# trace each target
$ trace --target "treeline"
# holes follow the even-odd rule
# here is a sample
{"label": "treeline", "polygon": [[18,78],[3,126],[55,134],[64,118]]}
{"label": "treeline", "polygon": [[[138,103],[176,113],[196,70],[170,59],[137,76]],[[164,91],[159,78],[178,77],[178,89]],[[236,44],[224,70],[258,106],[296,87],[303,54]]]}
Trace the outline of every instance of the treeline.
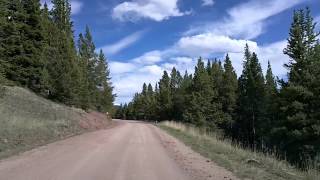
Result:
{"label": "treeline", "polygon": [[73,32],[73,24],[71,20],[71,6],[68,0],[52,0],[53,7],[50,11],[46,3],[41,9],[40,0],[0,0],[0,83],[11,84],[26,87],[41,95],[62,103],[86,109],[95,109],[104,112],[110,111],[113,106],[114,96],[112,92],[113,88],[110,82],[110,78],[107,60],[102,51],[97,54],[89,28],[87,27],[84,34],[80,34],[78,39],[77,48]]}
{"label": "treeline", "polygon": [[182,73],[173,68],[170,75],[165,71],[159,83],[153,88],[151,84],[144,84],[142,92],[137,94],[129,104],[121,105],[116,114],[118,118],[148,120],[173,120],[222,131],[225,136],[248,147],[268,152],[276,150],[284,158],[303,167],[307,161],[314,161],[319,168],[320,158],[320,47],[318,37],[319,33],[315,32],[315,24],[309,10],[310,9],[295,11],[289,35],[287,46],[283,52],[290,57],[290,62],[285,64],[289,72],[286,80],[279,80],[273,75],[270,62],[265,76],[256,53],[250,51],[248,44],[245,48],[242,74],[238,79],[228,54],[223,62],[216,60],[212,61],[208,60],[207,64],[200,58],[195,68],[194,74]]}

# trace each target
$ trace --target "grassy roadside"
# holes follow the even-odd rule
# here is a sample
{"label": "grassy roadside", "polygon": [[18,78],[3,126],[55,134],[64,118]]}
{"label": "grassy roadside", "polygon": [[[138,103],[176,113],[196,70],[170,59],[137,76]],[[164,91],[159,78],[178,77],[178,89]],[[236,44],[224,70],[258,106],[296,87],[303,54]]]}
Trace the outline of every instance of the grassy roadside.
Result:
{"label": "grassy roadside", "polygon": [[82,127],[80,121],[87,122],[83,120],[86,117],[87,113],[79,109],[73,108],[58,104],[36,95],[30,91],[19,87],[13,87],[1,86],[0,107],[0,159],[2,159],[31,149],[43,145],[72,136],[80,134],[89,130]]}
{"label": "grassy roadside", "polygon": [[211,159],[220,166],[224,167],[234,173],[238,177],[242,179],[267,180],[315,180],[320,179],[319,172],[312,170],[305,172],[298,170],[291,166],[287,162],[278,160],[273,156],[255,152],[231,145],[231,143],[219,140],[213,133],[204,133],[199,129],[185,126],[184,124],[172,122],[162,122],[159,127],[180,140],[195,151],[208,158]]}

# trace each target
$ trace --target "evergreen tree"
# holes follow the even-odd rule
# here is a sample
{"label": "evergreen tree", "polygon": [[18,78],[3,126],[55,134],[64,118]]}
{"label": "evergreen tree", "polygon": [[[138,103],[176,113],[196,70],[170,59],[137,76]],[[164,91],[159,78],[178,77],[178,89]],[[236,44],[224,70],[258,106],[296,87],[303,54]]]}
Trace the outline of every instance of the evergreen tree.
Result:
{"label": "evergreen tree", "polygon": [[268,60],[268,66],[265,79],[265,101],[264,99],[265,107],[265,121],[262,121],[260,126],[263,127],[259,132],[260,136],[264,136],[264,142],[261,142],[265,145],[272,146],[272,139],[270,139],[271,135],[270,134],[270,129],[271,129],[278,124],[279,116],[279,94],[275,77],[273,74],[270,62]]}
{"label": "evergreen tree", "polygon": [[10,80],[17,81],[14,64],[18,62],[21,57],[23,53],[23,49],[21,46],[22,42],[21,33],[21,27],[23,26],[24,18],[24,14],[22,5],[20,1],[16,0],[10,1],[6,0],[1,2],[2,6],[1,15],[1,27],[0,29],[1,35],[0,39],[1,45],[0,49],[1,53],[1,57],[0,61],[2,68],[3,66],[5,76]]}
{"label": "evergreen tree", "polygon": [[142,95],[146,97],[147,95],[147,87],[146,83],[143,84]]}
{"label": "evergreen tree", "polygon": [[[55,48],[56,53],[54,54],[55,58],[51,63],[52,63],[48,71],[51,77],[52,81],[52,92],[50,95],[50,97],[66,104],[80,106],[81,103],[80,96],[81,89],[80,91],[79,83],[81,83],[80,66],[78,61],[74,44],[72,29],[72,23],[70,19],[71,11],[70,5],[68,0],[52,0],[53,8],[50,14],[50,18],[52,18],[53,23],[56,28],[52,29],[55,34],[48,40],[50,40],[49,44]],[[49,33],[49,38],[51,35]]]}
{"label": "evergreen tree", "polygon": [[1,0],[0,3],[0,84],[4,83],[5,75],[5,70],[8,66],[5,55],[6,48],[7,44],[5,42],[5,38],[6,34],[5,29],[8,25],[8,21],[10,17],[8,17],[8,1],[6,0]]}
{"label": "evergreen tree", "polygon": [[109,112],[109,114],[112,110],[113,103],[115,98],[115,96],[113,93],[113,89],[112,85],[110,81],[111,80],[110,75],[110,71],[108,67],[108,63],[106,58],[101,49],[100,52],[98,56],[98,60],[97,65],[95,71],[95,81],[97,85],[98,90],[97,99],[97,109],[103,112]]}
{"label": "evergreen tree", "polygon": [[[85,82],[88,95],[89,102],[90,106],[94,107],[97,106],[98,93],[97,86],[102,86],[102,83],[97,82],[96,76],[99,74],[99,72],[96,72],[97,56],[95,52],[95,45],[94,45],[92,36],[88,26],[86,26],[85,34],[84,35],[80,34],[79,39],[78,46],[80,59],[82,63],[82,70],[84,74],[83,78],[86,79]],[[101,64],[100,70],[100,75],[103,70],[102,68],[103,64]],[[100,53],[100,55],[104,55]],[[101,57],[99,58],[103,58],[105,57]],[[101,77],[100,80],[101,82]]]}
{"label": "evergreen tree", "polygon": [[191,96],[190,94],[188,106],[184,114],[184,117],[187,122],[195,124],[199,126],[209,125],[211,127],[215,127],[215,121],[220,120],[220,108],[218,103],[213,101],[218,95],[217,91],[213,87],[212,81],[210,76],[207,70],[204,65],[203,61],[200,57],[197,64],[195,68],[195,72],[192,84],[190,88]]}
{"label": "evergreen tree", "polygon": [[268,67],[265,80],[266,80],[265,87],[266,98],[267,112],[272,116],[268,117],[273,121],[274,121],[279,118],[277,117],[276,117],[278,106],[277,108],[278,96],[278,89],[276,80],[274,75],[273,74],[270,62],[268,60]]}
{"label": "evergreen tree", "polygon": [[[279,126],[273,130],[274,136],[281,137],[281,139],[277,139],[278,146],[282,152],[286,152],[287,158],[292,161],[297,162],[301,165],[304,163],[304,159],[312,159],[319,154],[319,142],[312,139],[319,139],[319,136],[317,132],[319,128],[318,123],[319,118],[318,114],[319,110],[319,106],[314,104],[318,99],[316,95],[320,91],[314,87],[316,87],[316,79],[319,73],[319,69],[315,66],[319,60],[316,41],[318,35],[314,29],[315,25],[309,11],[300,10],[294,12],[293,22],[290,29],[287,48],[283,51],[290,57],[290,62],[287,66],[289,70],[289,75],[288,82],[283,84],[280,95],[281,99],[281,121]],[[297,153],[302,159],[297,159]]]}
{"label": "evergreen tree", "polygon": [[224,67],[224,71],[221,84],[221,92],[220,96],[222,100],[222,109],[224,113],[223,120],[223,122],[221,122],[221,127],[226,130],[227,134],[228,132],[229,134],[233,124],[233,120],[235,117],[235,113],[237,98],[237,93],[238,85],[237,76],[235,71],[232,65],[232,63],[230,59],[228,54],[227,53],[225,60]]}
{"label": "evergreen tree", "polygon": [[181,75],[179,71],[178,72],[174,66],[171,72],[171,78],[170,85],[171,91],[172,107],[172,111],[173,113],[171,118],[175,120],[177,120],[181,119],[182,113],[182,111],[179,106],[181,105],[178,98],[179,89],[181,88],[182,79]]}
{"label": "evergreen tree", "polygon": [[0,50],[2,53],[0,62],[2,67],[5,69],[5,76],[9,79],[16,82],[16,84],[29,87],[34,90],[39,91],[41,87],[40,85],[44,63],[41,57],[43,42],[42,28],[41,23],[40,4],[38,0],[30,0],[22,1],[15,0],[11,1],[5,1],[1,2],[3,10],[2,12],[1,27],[1,42]]}
{"label": "evergreen tree", "polygon": [[255,147],[255,145],[258,141],[257,136],[257,132],[260,132],[261,126],[260,128],[260,123],[264,121],[264,85],[264,78],[260,64],[256,54],[249,51],[248,45],[246,45],[245,52],[245,59],[243,72],[239,80],[239,94],[238,107],[239,105],[238,114],[238,118],[236,124],[236,133],[245,144]]}
{"label": "evergreen tree", "polygon": [[155,120],[156,118],[156,104],[155,91],[154,93],[153,88],[151,84],[149,82],[147,90],[147,94],[146,99],[147,99],[146,116],[148,120]]}
{"label": "evergreen tree", "polygon": [[169,120],[172,116],[171,112],[172,108],[171,87],[170,89],[170,78],[167,72],[168,71],[164,71],[162,78],[159,83],[159,93],[157,101],[158,102],[157,107],[159,114],[159,118],[162,120]]}
{"label": "evergreen tree", "polygon": [[62,30],[66,35],[68,37],[74,36],[73,35],[73,29],[72,31],[73,24],[71,20],[71,5],[69,2],[69,0],[52,0],[53,8],[51,12],[51,14],[53,18],[53,22],[57,25],[58,29]]}

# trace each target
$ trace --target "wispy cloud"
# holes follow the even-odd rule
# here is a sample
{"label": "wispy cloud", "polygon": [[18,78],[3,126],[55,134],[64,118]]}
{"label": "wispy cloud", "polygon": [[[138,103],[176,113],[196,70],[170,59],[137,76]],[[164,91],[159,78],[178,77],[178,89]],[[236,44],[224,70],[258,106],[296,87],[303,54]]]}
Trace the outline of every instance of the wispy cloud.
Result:
{"label": "wispy cloud", "polygon": [[215,4],[214,0],[202,0],[202,6],[213,6]]}
{"label": "wispy cloud", "polygon": [[202,26],[193,27],[185,34],[190,35],[209,32],[216,34],[230,36],[235,38],[252,39],[257,37],[263,33],[265,28],[265,20],[284,11],[297,5],[308,0],[271,0],[267,1],[261,0],[249,0],[251,1],[236,6],[228,10],[228,14],[225,18],[220,21],[216,22],[211,22],[207,23]]}
{"label": "wispy cloud", "polygon": [[170,17],[174,17],[181,16],[188,14],[188,12],[181,12],[178,7],[178,0],[146,0],[142,1],[136,0],[132,0],[134,1],[127,2],[127,1],[117,5],[113,10],[112,15],[113,18],[122,21],[136,21],[142,19],[142,18],[149,19],[156,21],[161,21],[169,19]]}
{"label": "wispy cloud", "polygon": [[112,55],[116,54],[121,51],[128,47],[139,40],[140,40],[143,35],[146,31],[139,31],[125,37],[119,41],[113,44],[104,46],[99,49],[101,49],[107,54]]}

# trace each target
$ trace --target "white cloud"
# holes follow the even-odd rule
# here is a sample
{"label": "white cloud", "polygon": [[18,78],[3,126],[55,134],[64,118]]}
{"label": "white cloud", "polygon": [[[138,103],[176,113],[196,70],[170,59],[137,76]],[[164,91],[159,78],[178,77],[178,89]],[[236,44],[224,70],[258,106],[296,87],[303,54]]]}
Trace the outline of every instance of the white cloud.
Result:
{"label": "white cloud", "polygon": [[100,48],[101,49],[107,54],[112,55],[116,54],[124,49],[128,47],[140,39],[142,39],[141,38],[145,31],[138,31],[122,39],[114,44],[105,46]]}
{"label": "white cloud", "polygon": [[180,52],[186,55],[193,56],[204,56],[206,57],[211,55],[212,54],[230,52],[242,52],[245,45],[246,43],[250,44],[248,45],[254,49],[258,48],[257,47],[257,43],[252,41],[241,40],[235,39],[231,39],[230,37],[221,35],[217,35],[212,33],[206,33],[202,34],[191,36],[182,37],[178,42],[176,45],[179,52]]}
{"label": "white cloud", "polygon": [[163,64],[162,65],[163,67],[169,71],[174,67],[183,75],[185,71],[188,71],[188,73],[192,73],[194,72],[194,68],[197,62],[198,57],[193,58],[184,56],[178,56],[170,59],[170,61]]}
{"label": "white cloud", "polygon": [[122,73],[116,72],[119,74],[114,74],[112,70],[111,68],[111,70],[112,82],[115,88],[115,92],[117,93],[116,104],[125,103],[130,101],[136,92],[141,92],[143,83],[151,83],[153,86],[159,80],[161,76],[163,71],[162,67],[161,67],[157,65],[146,66],[142,65],[142,66],[131,69],[131,71],[127,71]]}
{"label": "white cloud", "polygon": [[186,69],[190,73],[192,73],[197,60],[189,57],[179,56],[175,56],[177,57],[173,57],[166,62],[161,62],[152,64],[144,63],[138,63],[134,61],[140,58],[131,59],[126,63],[114,61],[110,61],[110,65],[112,80],[113,84],[115,88],[115,92],[117,93],[116,104],[125,103],[131,100],[135,93],[140,92],[142,87],[143,83],[150,83],[154,86],[158,82],[162,75],[164,70],[168,71],[170,73],[173,67],[179,70],[183,75]]}
{"label": "white cloud", "polygon": [[126,73],[131,72],[135,70],[137,68],[135,64],[128,62],[130,63],[119,62],[115,61],[111,61],[109,64],[110,68],[112,74],[116,75]]}
{"label": "white cloud", "polygon": [[157,63],[163,60],[162,57],[163,52],[157,50],[155,51],[151,51],[146,53],[141,56],[134,59],[133,60],[134,62],[142,64],[152,64]]}
{"label": "white cloud", "polygon": [[[75,0],[71,0],[73,1],[70,1],[72,12],[71,11],[72,15],[74,15],[78,14],[81,10],[83,6],[83,3],[79,1]],[[48,9],[52,9],[53,8],[53,4],[52,4],[51,0],[42,0],[40,1],[42,6],[46,3],[47,3],[48,7]]]}
{"label": "white cloud", "polygon": [[250,0],[249,2],[238,5],[228,10],[228,16],[218,22],[213,22],[205,24],[204,26],[193,27],[185,34],[194,34],[211,32],[211,33],[230,36],[234,38],[251,39],[256,38],[264,32],[265,26],[265,20],[288,9],[293,7],[298,4],[303,2],[307,0],[271,0],[267,1],[261,0]]}
{"label": "white cloud", "polygon": [[156,65],[150,65],[142,67],[139,71],[140,72],[149,74],[156,75],[162,74],[163,70],[160,66]]}
{"label": "white cloud", "polygon": [[284,66],[284,64],[289,62],[289,57],[283,53],[283,49],[287,46],[287,40],[284,40],[276,42],[263,46],[261,46],[257,52],[258,56],[260,57],[260,61],[264,70],[265,73],[267,69],[267,62],[270,61],[272,68],[274,74],[280,77],[286,75],[287,71],[287,70]]}
{"label": "white cloud", "polygon": [[178,4],[178,0],[133,0],[129,2],[126,1],[116,6],[113,10],[112,15],[114,19],[117,19],[121,21],[136,21],[143,18],[150,19],[156,21],[161,21],[169,19],[170,17],[174,17],[181,16],[188,14],[188,13],[180,11],[177,4]]}
{"label": "white cloud", "polygon": [[202,0],[202,6],[213,6],[215,4],[214,0]]}

